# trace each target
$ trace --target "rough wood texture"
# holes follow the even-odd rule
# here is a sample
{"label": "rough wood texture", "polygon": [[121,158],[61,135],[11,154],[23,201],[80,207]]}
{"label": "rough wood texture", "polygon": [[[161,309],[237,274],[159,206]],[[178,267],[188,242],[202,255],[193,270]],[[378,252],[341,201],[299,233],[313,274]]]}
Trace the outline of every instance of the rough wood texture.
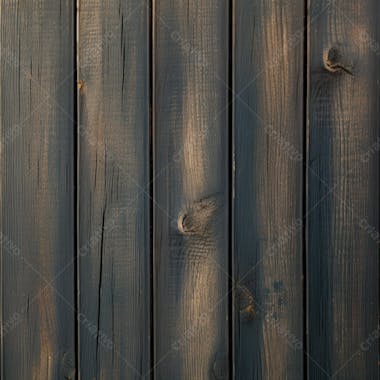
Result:
{"label": "rough wood texture", "polygon": [[82,379],[139,379],[149,371],[150,333],[149,212],[149,100],[149,9],[143,1],[137,0],[118,1],[81,0],[79,12],[79,119],[80,123],[79,176],[79,241],[80,253],[79,275],[80,297],[80,365]]}
{"label": "rough wood texture", "polygon": [[308,178],[309,198],[308,205],[310,210],[308,232],[308,281],[309,379],[376,379],[378,375],[378,340],[368,339],[375,334],[378,327],[378,242],[371,231],[378,231],[378,169],[378,150],[376,146],[379,118],[379,86],[378,31],[379,5],[377,0],[356,1],[352,0],[320,1],[311,0],[310,18],[320,14],[310,26],[310,92],[309,163]]}
{"label": "rough wood texture", "polygon": [[155,32],[154,70],[155,76],[155,118],[154,187],[155,203],[154,207],[155,309],[155,379],[204,379],[228,377],[228,218],[228,123],[226,110],[228,93],[226,86],[228,76],[228,2],[217,0],[195,0],[190,2],[183,0],[157,0],[154,14]]}
{"label": "rough wood texture", "polygon": [[122,380],[126,379],[185,380],[302,380],[378,379],[379,253],[379,223],[380,3],[374,0],[0,0],[0,320],[0,378],[7,380]]}
{"label": "rough wood texture", "polygon": [[234,108],[235,156],[234,268],[235,282],[235,369],[236,379],[303,379],[303,353],[302,348],[303,334],[302,249],[302,165],[303,107],[303,67],[304,1],[237,0],[235,6],[235,91],[237,95]]}
{"label": "rough wood texture", "polygon": [[1,62],[0,69],[1,186],[0,197],[1,215],[0,219],[2,270],[2,375],[2,379],[75,379],[75,341],[74,253],[74,169],[73,76],[74,50],[73,45],[74,15],[73,2],[68,0],[59,2],[47,0],[33,1],[8,1],[2,0],[0,4],[0,36]]}

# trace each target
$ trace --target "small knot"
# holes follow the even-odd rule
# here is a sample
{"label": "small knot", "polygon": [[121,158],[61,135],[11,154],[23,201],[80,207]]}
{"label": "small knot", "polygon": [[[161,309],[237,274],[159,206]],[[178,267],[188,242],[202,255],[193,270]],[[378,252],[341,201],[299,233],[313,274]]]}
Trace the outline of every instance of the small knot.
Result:
{"label": "small knot", "polygon": [[75,377],[76,371],[75,364],[75,360],[73,354],[69,352],[64,352],[62,356],[62,365],[63,375],[65,380],[73,380]]}
{"label": "small knot", "polygon": [[210,197],[202,199],[194,203],[189,207],[181,211],[178,217],[177,223],[179,232],[185,235],[192,235],[202,233],[211,223],[215,216],[217,211],[220,207],[220,200],[218,196],[210,196]]}
{"label": "small knot", "polygon": [[238,304],[238,309],[243,320],[248,321],[255,319],[254,300],[253,296],[246,286],[239,286],[237,287],[236,296],[236,300]]}
{"label": "small knot", "polygon": [[343,61],[343,57],[338,47],[333,47],[324,53],[324,63],[325,69],[329,71],[334,73],[343,71],[344,72],[352,76],[353,76],[353,72],[341,61]]}
{"label": "small knot", "polygon": [[215,355],[215,357],[212,369],[213,374],[213,378],[216,380],[226,380],[228,377],[228,371],[229,373],[228,366],[228,355],[224,352],[220,352]]}
{"label": "small knot", "polygon": [[84,82],[83,80],[79,80],[77,83],[77,85],[79,92],[83,92],[82,91],[84,88]]}

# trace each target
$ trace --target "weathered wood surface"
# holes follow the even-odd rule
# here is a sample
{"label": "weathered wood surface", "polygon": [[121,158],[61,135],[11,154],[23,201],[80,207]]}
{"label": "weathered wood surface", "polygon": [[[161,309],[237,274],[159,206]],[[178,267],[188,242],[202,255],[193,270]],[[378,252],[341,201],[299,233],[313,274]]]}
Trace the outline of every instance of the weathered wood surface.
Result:
{"label": "weathered wood surface", "polygon": [[228,357],[229,353],[228,330],[228,247],[229,241],[228,222],[228,121],[226,108],[228,97],[228,1],[212,1],[156,0],[154,12],[154,95],[154,233],[155,367],[155,379],[209,379],[217,376],[228,377]]}
{"label": "weathered wood surface", "polygon": [[235,91],[234,112],[235,154],[234,268],[235,282],[235,379],[303,379],[303,313],[302,252],[302,200],[303,107],[304,95],[303,91],[304,1],[259,1],[237,0],[235,6],[235,39],[234,60]]}
{"label": "weathered wood surface", "polygon": [[80,0],[76,3],[68,0],[0,0],[0,117],[1,368],[0,379],[153,379],[217,380],[226,379],[378,379],[379,251],[379,108],[380,6],[376,0],[232,0]]}
{"label": "weathered wood surface", "polygon": [[33,1],[8,1],[2,0],[0,4],[0,47],[1,51],[0,78],[1,178],[0,202],[1,212],[0,224],[1,236],[2,327],[1,334],[2,358],[1,379],[73,379],[75,375],[75,331],[74,256],[74,133],[73,112],[74,94],[73,85],[74,63],[74,15],[73,2],[67,0],[59,2],[47,0]]}
{"label": "weathered wood surface", "polygon": [[378,242],[375,237],[379,227],[378,181],[379,177],[378,151],[379,101],[379,62],[378,37],[379,6],[376,0],[356,1],[352,0],[320,1],[311,0],[310,18],[320,14],[310,26],[310,69],[308,181],[309,206],[308,245],[308,306],[309,356],[308,367],[310,379],[378,379],[378,339],[373,339],[378,329],[379,303],[378,292]]}
{"label": "weathered wood surface", "polygon": [[139,379],[150,370],[150,294],[149,180],[149,9],[143,1],[137,0],[119,1],[81,0],[79,11],[79,90],[79,221],[79,284],[80,292],[79,305],[80,357],[81,379]]}

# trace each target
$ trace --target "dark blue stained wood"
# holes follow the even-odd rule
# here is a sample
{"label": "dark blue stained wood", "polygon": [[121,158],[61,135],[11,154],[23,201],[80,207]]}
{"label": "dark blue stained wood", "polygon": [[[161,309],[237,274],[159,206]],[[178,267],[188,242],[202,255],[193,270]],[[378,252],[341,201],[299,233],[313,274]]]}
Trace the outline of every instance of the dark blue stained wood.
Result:
{"label": "dark blue stained wood", "polygon": [[377,46],[379,9],[378,1],[373,0],[355,1],[351,0],[321,1],[311,0],[310,5],[310,18],[315,18],[310,27],[309,109],[308,196],[309,217],[308,232],[308,310],[309,352],[308,369],[310,379],[378,379],[378,340],[373,338],[378,330],[379,302],[378,282],[379,270],[379,242],[375,232],[379,230],[379,165],[377,149],[379,120],[379,55]]}
{"label": "dark blue stained wood", "polygon": [[79,9],[79,79],[78,88],[79,110],[79,255],[79,303],[80,367],[82,379],[141,379],[150,369],[150,294],[149,177],[149,9],[144,1],[137,0],[117,1],[105,1],[82,0]]}
{"label": "dark blue stained wood", "polygon": [[2,357],[1,379],[75,379],[75,336],[74,251],[74,129],[73,114],[74,92],[73,85],[74,63],[74,3],[68,0],[58,1],[8,1],[2,0],[0,4],[0,106],[1,154],[0,205],[2,309],[1,353]]}
{"label": "dark blue stained wood", "polygon": [[227,111],[228,89],[228,1],[212,0],[208,1],[156,0],[154,12],[154,130],[154,260],[155,375],[155,379],[229,379],[228,302],[228,248],[229,240],[228,207],[229,172],[228,163],[228,122]]}
{"label": "dark blue stained wood", "polygon": [[303,177],[302,154],[303,150],[304,54],[304,1],[235,0],[234,63],[234,89],[236,96],[234,103],[235,164],[234,241],[234,275],[235,291],[234,327],[235,379],[251,379],[303,379],[303,293],[302,270],[302,221]]}

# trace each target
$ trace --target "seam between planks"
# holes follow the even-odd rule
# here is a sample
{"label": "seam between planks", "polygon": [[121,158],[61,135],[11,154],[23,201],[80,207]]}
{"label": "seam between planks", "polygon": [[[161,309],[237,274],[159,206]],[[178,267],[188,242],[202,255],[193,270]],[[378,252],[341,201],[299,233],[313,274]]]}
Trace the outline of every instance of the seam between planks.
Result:
{"label": "seam between planks", "polygon": [[155,254],[154,243],[155,231],[154,224],[155,218],[154,207],[155,185],[154,177],[155,173],[155,117],[155,6],[156,8],[155,0],[147,0],[147,5],[150,9],[149,16],[149,70],[150,76],[149,80],[150,116],[149,125],[150,123],[149,144],[150,148],[149,167],[149,175],[150,215],[149,223],[150,227],[150,367],[150,371],[147,377],[154,380],[155,376],[155,360],[156,356],[155,339],[156,324],[155,322],[156,308],[154,286],[155,288]]}
{"label": "seam between planks", "polygon": [[308,379],[308,333],[308,168],[309,162],[308,158],[309,152],[309,61],[309,48],[310,44],[309,33],[309,27],[310,18],[309,16],[310,0],[304,0],[304,34],[303,65],[303,97],[304,101],[303,108],[303,165],[302,182],[303,195],[302,204],[303,221],[302,236],[302,249],[303,293],[303,354],[303,378]]}
{"label": "seam between planks", "polygon": [[230,294],[229,301],[229,344],[229,376],[231,380],[235,378],[235,267],[234,263],[235,257],[235,251],[234,246],[235,242],[234,235],[235,230],[234,221],[235,168],[235,109],[234,105],[235,87],[235,14],[235,0],[229,0],[229,25],[228,29],[229,33],[229,76],[228,80],[229,92],[228,99],[229,109],[228,113],[229,125],[229,131],[228,135],[229,145],[229,205],[229,253],[229,261],[228,265],[229,269],[229,290]]}
{"label": "seam between planks", "polygon": [[78,87],[79,73],[79,46],[78,42],[79,36],[79,18],[80,0],[75,0],[74,13],[73,17],[74,23],[73,39],[74,53],[74,68],[73,83],[74,89],[73,93],[75,94],[73,109],[74,127],[74,201],[74,242],[75,246],[74,255],[74,273],[75,311],[76,309],[75,316],[75,355],[76,379],[80,380],[80,321],[79,317],[80,309],[80,301],[79,250],[79,230],[80,226],[79,219],[80,218],[79,211],[79,152],[80,143],[79,138],[79,119],[79,91]]}

